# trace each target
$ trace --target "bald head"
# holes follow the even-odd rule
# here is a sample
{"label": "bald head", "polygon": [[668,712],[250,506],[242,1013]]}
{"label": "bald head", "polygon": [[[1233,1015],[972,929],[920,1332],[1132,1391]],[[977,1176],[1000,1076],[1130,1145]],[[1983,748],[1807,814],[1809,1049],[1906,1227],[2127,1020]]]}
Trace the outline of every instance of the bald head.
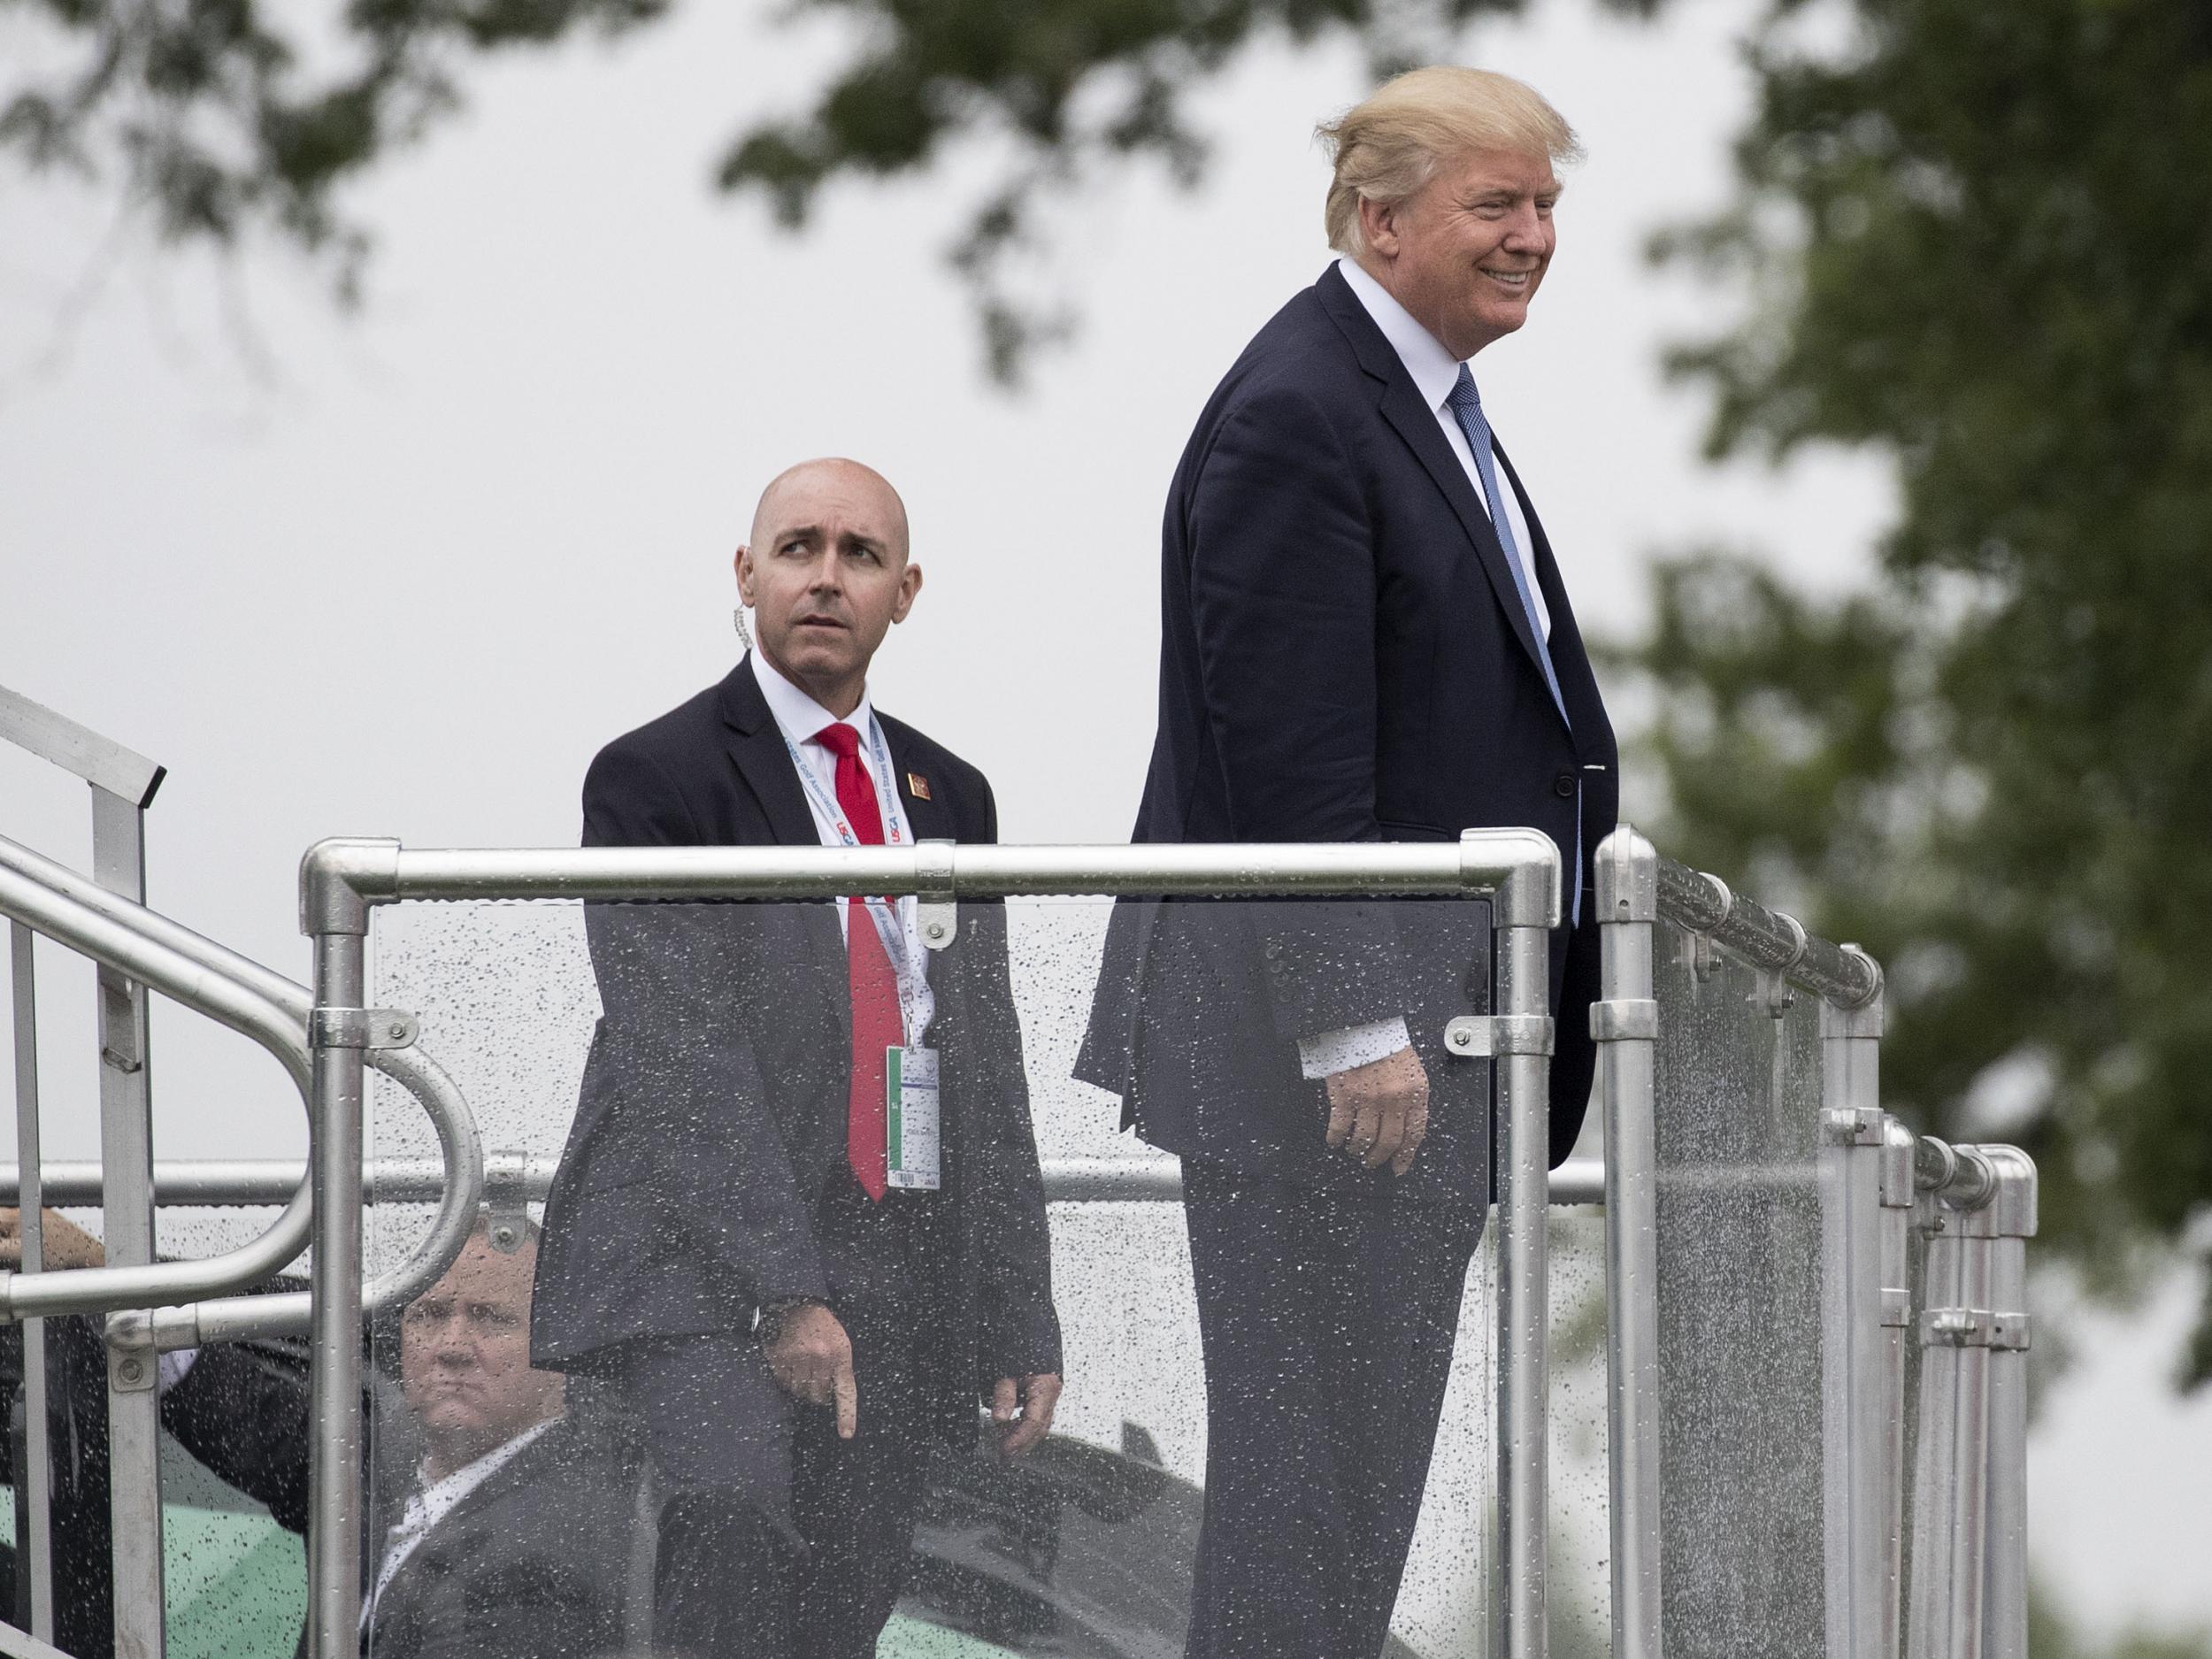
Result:
{"label": "bald head", "polygon": [[777,529],[818,516],[825,507],[841,504],[856,517],[872,520],[886,527],[895,526],[895,557],[903,562],[910,554],[910,530],[903,502],[888,480],[870,466],[849,458],[831,457],[799,462],[776,476],[764,488],[757,505],[751,526],[751,544],[757,548],[772,544]]}
{"label": "bald head", "polygon": [[890,626],[904,619],[922,583],[922,570],[910,559],[910,530],[903,503],[887,480],[872,469],[847,458],[822,458],[802,463],[781,472],[764,490],[755,512],[749,542],[737,550],[736,572],[741,599],[755,609],[759,652],[775,670],[840,718],[855,710],[864,689],[869,664]]}

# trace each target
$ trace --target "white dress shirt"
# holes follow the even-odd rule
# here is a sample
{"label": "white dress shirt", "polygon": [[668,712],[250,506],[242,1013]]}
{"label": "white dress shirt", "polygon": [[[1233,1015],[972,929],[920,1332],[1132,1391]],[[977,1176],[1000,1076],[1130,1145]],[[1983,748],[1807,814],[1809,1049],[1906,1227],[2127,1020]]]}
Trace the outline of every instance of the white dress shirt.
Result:
{"label": "white dress shirt", "polygon": [[[1337,268],[1396,353],[1432,414],[1486,514],[1491,507],[1465,433],[1448,401],[1463,365],[1374,278],[1349,257],[1340,258]],[[1404,1018],[1392,1017],[1300,1041],[1302,1071],[1308,1079],[1320,1079],[1378,1060],[1412,1046]],[[1500,468],[1496,471],[1512,543],[1544,637],[1548,640],[1551,618],[1534,572],[1531,534],[1517,493]]]}
{"label": "white dress shirt", "polygon": [[[879,775],[872,761],[875,751],[889,754],[865,688],[855,710],[841,720],[777,671],[757,649],[749,657],[758,683],[780,731],[818,786],[818,790],[803,788],[822,845],[833,848],[844,845],[836,823],[823,803],[835,801],[836,755],[817,738],[826,726],[842,722],[860,734],[860,756],[873,780],[887,842],[912,847],[914,837],[892,776]],[[895,905],[906,956],[897,971],[907,1042],[920,1043],[935,1010],[927,975],[927,952],[919,934],[916,899],[909,895]],[[841,935],[852,908],[842,902],[835,907]]]}
{"label": "white dress shirt", "polygon": [[371,1594],[364,1600],[361,1615],[362,1629],[368,1628],[381,1594],[427,1533],[483,1482],[549,1429],[558,1418],[549,1418],[525,1431],[472,1463],[434,1482],[427,1482],[426,1466],[421,1483],[407,1501],[401,1516],[388,1532],[385,1549]]}
{"label": "white dress shirt", "polygon": [[[1432,413],[1486,514],[1491,510],[1466,435],[1448,400],[1463,366],[1378,280],[1350,257],[1340,257],[1337,265],[1353,291],[1393,347]],[[1551,626],[1548,611],[1535,573],[1531,534],[1517,493],[1501,468],[1495,468],[1516,553],[1544,636],[1548,639]]]}

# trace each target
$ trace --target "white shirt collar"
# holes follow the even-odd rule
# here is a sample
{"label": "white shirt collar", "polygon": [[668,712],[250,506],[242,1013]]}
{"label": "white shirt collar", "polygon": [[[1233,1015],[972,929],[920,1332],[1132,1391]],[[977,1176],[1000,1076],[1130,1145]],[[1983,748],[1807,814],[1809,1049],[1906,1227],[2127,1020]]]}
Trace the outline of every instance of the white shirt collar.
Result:
{"label": "white shirt collar", "polygon": [[426,1509],[438,1519],[533,1442],[547,1432],[559,1418],[549,1417],[522,1432],[469,1463],[434,1482],[428,1480],[426,1463],[420,1498]]}
{"label": "white shirt collar", "polygon": [[[780,672],[757,649],[750,655],[754,673],[772,715],[783,734],[795,747],[815,737],[824,727],[841,719]],[[841,718],[865,739],[871,730],[873,716],[869,695],[864,687],[859,702],[852,713]]]}
{"label": "white shirt collar", "polygon": [[1339,257],[1338,269],[1397,354],[1429,408],[1440,411],[1456,383],[1463,365],[1372,276],[1348,256]]}

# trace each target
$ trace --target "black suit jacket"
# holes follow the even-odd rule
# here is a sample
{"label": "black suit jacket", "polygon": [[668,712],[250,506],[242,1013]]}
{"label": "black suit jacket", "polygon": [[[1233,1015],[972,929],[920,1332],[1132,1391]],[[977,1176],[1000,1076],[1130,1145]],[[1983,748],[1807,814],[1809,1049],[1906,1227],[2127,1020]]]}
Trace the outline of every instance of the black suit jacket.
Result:
{"label": "black suit jacket", "polygon": [[[586,918],[603,1010],[587,1064],[578,1112],[548,1201],[532,1318],[534,1363],[563,1368],[636,1340],[725,1335],[743,1341],[762,1303],[833,1294],[833,1269],[815,1240],[815,1206],[845,1157],[850,1048],[848,963],[833,908],[815,903],[594,904]],[[973,1434],[978,1383],[1060,1369],[1060,1334],[1050,1296],[1048,1236],[1008,967],[1003,907],[964,905],[954,946],[930,956],[935,1015],[927,1040],[941,1054],[943,1203],[951,1220],[945,1340],[950,1368],[939,1404],[948,1435]],[[818,845],[802,785],[748,659],[722,682],[600,751],[584,787],[586,845]],[[918,839],[995,840],[995,803],[982,774],[919,733],[879,712],[909,822]]]}
{"label": "black suit jacket", "polygon": [[[1497,456],[1527,518],[1565,718],[1545,686],[1535,636],[1487,513],[1396,352],[1334,266],[1270,320],[1233,365],[1201,415],[1169,493],[1163,536],[1163,639],[1157,734],[1134,839],[1139,841],[1325,841],[1454,840],[1464,827],[1536,826],[1585,864],[1584,926],[1555,931],[1550,963],[1557,1036],[1551,1155],[1563,1158],[1581,1124],[1594,1064],[1586,1010],[1596,990],[1597,933],[1587,896],[1590,856],[1617,816],[1617,745],[1549,543],[1509,462]],[[1256,907],[1240,929],[1219,904],[1128,906],[1118,916],[1080,1073],[1125,1095],[1139,1133],[1162,1148],[1312,1182],[1360,1179],[1319,1146],[1323,1091],[1299,1075],[1296,1038],[1406,1013],[1436,1088],[1428,1146],[1401,1192],[1433,1198],[1486,1191],[1488,1066],[1440,1056],[1441,1021],[1487,1005],[1489,962],[1480,927],[1440,902]],[[1244,1036],[1224,1054],[1225,1029]]]}
{"label": "black suit jacket", "polygon": [[[571,1389],[583,1404],[453,1509],[395,1577],[379,1609],[373,1652],[382,1659],[587,1659],[622,1652],[641,1459],[630,1439],[585,1390]],[[185,1377],[160,1396],[162,1428],[221,1481],[266,1506],[274,1522],[303,1537],[309,1523],[311,1407],[305,1346],[288,1338],[204,1346]],[[57,1643],[81,1659],[99,1659],[114,1652],[105,1350],[96,1322],[81,1315],[48,1322]],[[363,1563],[365,1593],[373,1583],[388,1530],[416,1483],[421,1443],[395,1382],[373,1373],[364,1399],[370,1429]],[[0,1333],[0,1392],[20,1382],[22,1353],[19,1326]],[[0,1436],[0,1480],[15,1481],[13,1438]],[[13,1548],[0,1545],[0,1584],[12,1585]]]}
{"label": "black suit jacket", "polygon": [[[627,1440],[588,1409],[557,1421],[465,1495],[421,1538],[377,1598],[363,1651],[375,1659],[599,1659],[628,1651],[626,1622],[650,1599],[649,1555],[636,1547],[641,1465]],[[419,1481],[411,1468],[386,1468],[378,1482],[365,1557],[364,1598],[373,1592],[391,1527]]]}

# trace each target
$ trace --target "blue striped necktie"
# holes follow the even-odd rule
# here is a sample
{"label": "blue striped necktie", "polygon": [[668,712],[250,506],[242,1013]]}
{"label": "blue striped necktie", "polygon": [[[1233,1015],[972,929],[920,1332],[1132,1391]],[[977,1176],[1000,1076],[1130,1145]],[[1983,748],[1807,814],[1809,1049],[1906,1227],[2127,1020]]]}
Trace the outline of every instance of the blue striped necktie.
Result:
{"label": "blue striped necktie", "polygon": [[1468,365],[1461,364],[1457,380],[1448,399],[1468,441],[1486,497],[1493,528],[1502,550],[1533,638],[1548,690],[1563,719],[1567,718],[1561,690],[1552,664],[1542,618],[1535,604],[1524,565],[1504,504],[1494,465],[1492,431],[1481,409],[1479,395]]}
{"label": "blue striped necktie", "polygon": [[[1537,609],[1499,486],[1493,450],[1493,438],[1471,370],[1463,362],[1456,382],[1447,399],[1465,434],[1485,495],[1493,526],[1537,647],[1537,656],[1555,705],[1571,727],[1553,664],[1541,616]],[[1570,885],[1571,895],[1571,918],[1578,922],[1581,886],[1580,789],[1577,780],[1577,844]]]}

